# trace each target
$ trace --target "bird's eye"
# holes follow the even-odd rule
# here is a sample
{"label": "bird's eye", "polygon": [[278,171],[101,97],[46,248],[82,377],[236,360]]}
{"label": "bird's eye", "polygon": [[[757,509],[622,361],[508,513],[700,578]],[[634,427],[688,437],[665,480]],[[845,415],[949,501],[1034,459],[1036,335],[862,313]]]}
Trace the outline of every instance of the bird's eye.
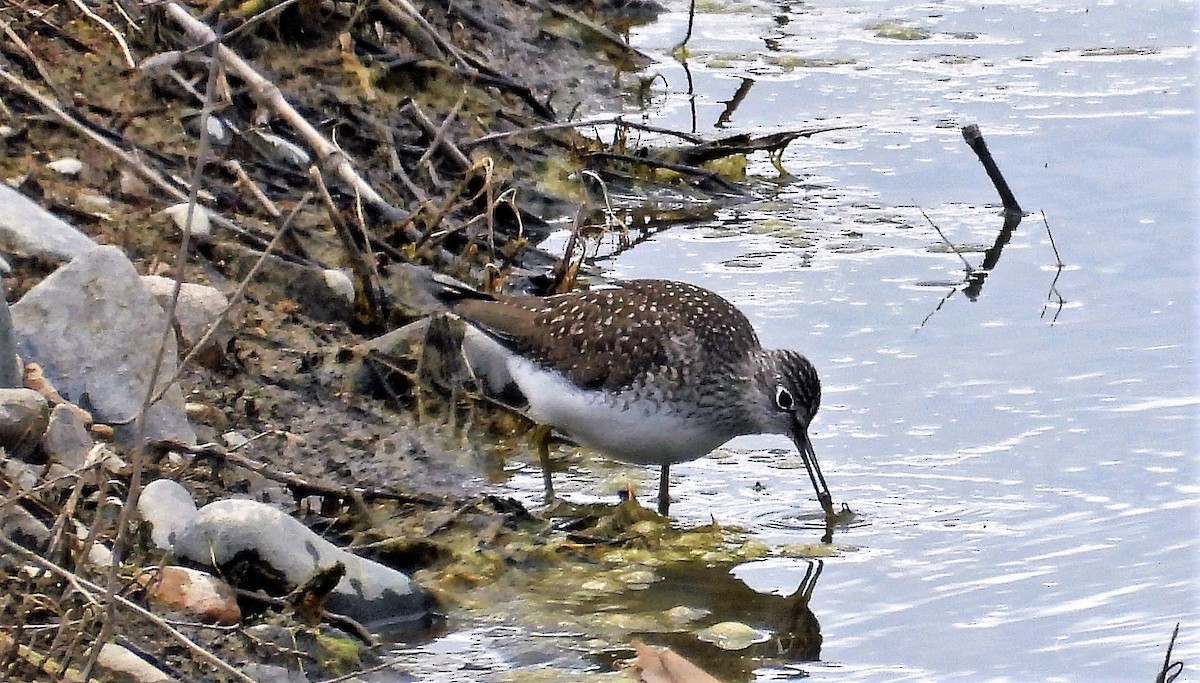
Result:
{"label": "bird's eye", "polygon": [[794,400],[792,394],[785,388],[781,386],[776,387],[775,402],[778,409],[785,411],[791,411],[794,407]]}

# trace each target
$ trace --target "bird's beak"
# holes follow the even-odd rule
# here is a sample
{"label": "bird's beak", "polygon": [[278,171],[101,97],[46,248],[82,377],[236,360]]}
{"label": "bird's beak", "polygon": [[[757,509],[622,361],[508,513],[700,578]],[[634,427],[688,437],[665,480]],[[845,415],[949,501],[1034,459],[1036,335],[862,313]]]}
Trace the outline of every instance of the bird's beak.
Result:
{"label": "bird's beak", "polygon": [[828,517],[834,517],[835,513],[833,507],[831,495],[820,469],[814,449],[808,436],[806,425],[796,421],[793,425],[791,437],[797,448],[805,465],[819,502]]}

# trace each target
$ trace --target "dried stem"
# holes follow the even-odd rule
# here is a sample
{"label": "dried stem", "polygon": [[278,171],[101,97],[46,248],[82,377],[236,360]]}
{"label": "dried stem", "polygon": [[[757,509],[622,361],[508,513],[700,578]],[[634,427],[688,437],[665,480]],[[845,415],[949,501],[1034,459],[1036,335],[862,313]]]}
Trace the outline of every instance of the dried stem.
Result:
{"label": "dried stem", "polygon": [[[234,679],[246,683],[256,683],[253,679],[194,642],[181,632],[150,611],[119,594],[114,594],[108,604],[117,604],[141,616],[167,633],[199,659],[208,663]],[[48,560],[0,535],[0,546],[47,570],[72,584],[83,595],[91,600],[95,594],[101,594],[106,592],[104,588]],[[92,643],[92,649],[98,654],[103,642],[98,639]],[[83,674],[81,678],[87,678],[88,674]]]}

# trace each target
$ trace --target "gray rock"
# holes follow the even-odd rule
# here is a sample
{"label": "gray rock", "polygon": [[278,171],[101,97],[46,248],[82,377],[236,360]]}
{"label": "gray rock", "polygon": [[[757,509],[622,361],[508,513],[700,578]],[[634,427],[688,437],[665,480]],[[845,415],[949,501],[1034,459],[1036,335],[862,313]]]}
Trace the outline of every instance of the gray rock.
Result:
{"label": "gray rock", "polygon": [[0,277],[0,388],[19,387],[23,385],[21,372],[17,357],[15,337],[11,315],[7,301],[4,295],[3,279]]}
{"label": "gray rock", "polygon": [[[31,290],[11,309],[21,357],[40,364],[51,383],[69,400],[91,411],[96,420],[114,426],[118,441],[130,445],[134,440],[133,422],[141,408],[150,377],[161,330],[167,325],[166,315],[143,284],[133,266],[118,247],[104,246],[93,249],[50,275]],[[159,402],[151,406],[145,418],[146,436],[152,440],[171,440],[194,444],[195,435],[186,418],[182,393],[177,385],[172,385]],[[164,360],[157,379],[160,391],[177,366],[174,334],[169,335]]]}
{"label": "gray rock", "polygon": [[66,404],[59,404],[50,412],[49,421],[42,438],[43,449],[52,460],[73,469],[83,465],[94,443],[79,411]]}
{"label": "gray rock", "polygon": [[427,614],[430,603],[428,596],[403,573],[344,551],[322,538],[299,521],[270,505],[248,500],[224,500],[205,505],[176,541],[174,549],[177,556],[209,567],[215,561],[219,568],[235,559],[255,558],[279,574],[293,587],[306,581],[317,571],[342,561],[346,572],[327,600],[327,609],[370,623],[411,621]]}
{"label": "gray rock", "polygon": [[50,413],[49,404],[43,396],[32,389],[20,388],[0,389],[0,446],[16,457],[24,459],[35,450],[47,426]]}
{"label": "gray rock", "polygon": [[92,239],[74,227],[49,213],[35,202],[5,184],[0,183],[0,250],[19,256],[40,258],[56,262],[66,262],[95,248],[96,244]]}
{"label": "gray rock", "polygon": [[152,541],[159,549],[170,550],[178,537],[197,515],[197,508],[188,490],[177,482],[169,479],[160,479],[149,483],[142,490],[138,503],[138,511],[143,521],[149,525],[151,530],[150,535]]}
{"label": "gray rock", "polygon": [[[217,288],[193,283],[182,283],[175,312],[176,329],[185,345],[190,347],[196,344],[214,322],[218,321],[228,304],[227,298]],[[235,332],[232,323],[227,318],[222,320],[204,348],[198,352],[200,357],[219,360]],[[174,279],[158,276],[143,276],[142,280],[165,311],[169,307],[175,284]]]}

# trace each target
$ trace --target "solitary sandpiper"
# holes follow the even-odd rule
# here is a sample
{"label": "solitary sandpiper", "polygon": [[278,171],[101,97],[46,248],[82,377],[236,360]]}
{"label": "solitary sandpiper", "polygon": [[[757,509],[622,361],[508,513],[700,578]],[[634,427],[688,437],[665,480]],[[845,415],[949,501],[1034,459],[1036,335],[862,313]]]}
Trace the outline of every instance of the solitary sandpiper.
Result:
{"label": "solitary sandpiper", "polygon": [[[669,508],[669,465],[702,457],[736,435],[775,433],[789,435],[799,450],[819,501],[828,518],[834,517],[832,500],[808,436],[808,428],[820,406],[821,386],[816,370],[807,358],[795,351],[763,349],[748,319],[728,301],[707,289],[667,280],[631,280],[587,291],[544,297],[497,294],[462,300],[451,310],[470,324],[464,348],[471,367],[491,385],[514,382],[529,403],[528,414],[535,422],[553,427],[579,443],[626,462],[661,465],[658,510],[665,516]],[[541,450],[547,498],[554,496],[545,448]]]}

